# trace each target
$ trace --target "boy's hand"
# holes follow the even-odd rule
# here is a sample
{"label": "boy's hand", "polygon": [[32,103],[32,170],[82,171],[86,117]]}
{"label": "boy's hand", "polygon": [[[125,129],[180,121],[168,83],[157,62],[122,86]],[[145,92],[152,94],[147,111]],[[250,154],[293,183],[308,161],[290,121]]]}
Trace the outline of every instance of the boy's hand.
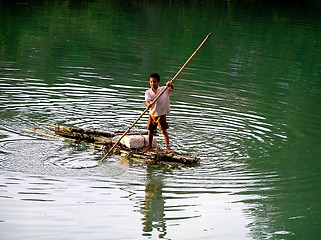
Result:
{"label": "boy's hand", "polygon": [[166,83],[166,85],[169,89],[170,87],[170,90],[174,90],[172,89],[174,88],[171,82],[170,81]]}

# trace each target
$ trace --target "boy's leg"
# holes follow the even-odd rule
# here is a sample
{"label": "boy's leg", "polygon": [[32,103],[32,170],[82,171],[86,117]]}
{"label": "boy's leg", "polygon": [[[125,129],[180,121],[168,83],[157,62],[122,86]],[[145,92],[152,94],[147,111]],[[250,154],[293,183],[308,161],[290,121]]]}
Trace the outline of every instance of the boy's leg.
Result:
{"label": "boy's leg", "polygon": [[149,115],[147,127],[148,133],[149,144],[147,150],[148,150],[152,149],[153,145],[153,140],[155,129],[156,131],[157,123],[155,122],[155,118],[150,115]]}
{"label": "boy's leg", "polygon": [[169,137],[168,133],[166,129],[164,129],[163,131],[162,129],[162,134],[163,134],[166,146],[169,146]]}
{"label": "boy's leg", "polygon": [[152,149],[153,141],[154,131],[152,130],[148,130],[148,135],[149,143],[149,147],[147,148]]}
{"label": "boy's leg", "polygon": [[164,115],[160,117],[158,122],[158,126],[162,133],[163,134],[166,146],[166,151],[169,153],[171,153],[171,149],[169,143],[169,136],[167,130],[169,127],[166,119],[166,115]]}
{"label": "boy's leg", "polygon": [[168,133],[166,129],[162,130],[162,131],[164,138],[166,146],[166,150],[169,154],[170,153],[172,152],[169,144],[169,137]]}

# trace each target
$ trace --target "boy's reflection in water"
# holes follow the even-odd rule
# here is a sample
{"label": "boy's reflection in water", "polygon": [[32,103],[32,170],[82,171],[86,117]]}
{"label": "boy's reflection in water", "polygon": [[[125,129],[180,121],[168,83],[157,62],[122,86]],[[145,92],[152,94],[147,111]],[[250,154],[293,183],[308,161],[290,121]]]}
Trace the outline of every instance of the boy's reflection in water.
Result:
{"label": "boy's reflection in water", "polygon": [[145,200],[142,204],[141,211],[144,216],[142,219],[143,221],[143,236],[152,236],[153,229],[157,229],[159,233],[159,238],[163,238],[166,234],[166,222],[164,218],[165,214],[164,213],[164,209],[165,201],[162,195],[163,189],[163,182],[161,178],[162,174],[157,174],[157,172],[151,168],[147,168],[147,179],[145,189]]}

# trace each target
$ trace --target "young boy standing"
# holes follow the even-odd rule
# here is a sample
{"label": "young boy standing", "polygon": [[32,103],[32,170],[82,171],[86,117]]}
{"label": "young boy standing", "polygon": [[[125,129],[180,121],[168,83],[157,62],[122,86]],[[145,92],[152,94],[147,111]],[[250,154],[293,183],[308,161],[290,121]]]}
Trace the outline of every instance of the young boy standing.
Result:
{"label": "young boy standing", "polygon": [[[173,85],[169,82],[167,82],[166,85],[168,87],[167,89],[150,108],[148,123],[147,125],[149,141],[149,149],[153,148],[152,147],[154,133],[157,127],[163,134],[166,145],[166,151],[171,154],[171,149],[169,143],[169,136],[167,130],[169,128],[168,124],[166,120],[166,116],[170,111],[170,94],[173,89]],[[146,90],[145,97],[146,105],[149,106],[152,102],[166,86],[159,86],[160,80],[160,74],[154,73],[150,75],[149,81],[150,85],[150,89]]]}

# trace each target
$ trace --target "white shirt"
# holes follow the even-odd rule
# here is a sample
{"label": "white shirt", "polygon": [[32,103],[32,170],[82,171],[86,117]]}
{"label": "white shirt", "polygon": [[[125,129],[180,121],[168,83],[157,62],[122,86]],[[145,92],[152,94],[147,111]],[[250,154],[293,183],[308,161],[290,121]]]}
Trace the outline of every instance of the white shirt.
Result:
{"label": "white shirt", "polygon": [[[149,114],[153,116],[161,116],[169,113],[170,111],[170,97],[169,97],[171,90],[170,92],[170,88],[168,88],[158,99],[155,103],[150,109],[150,113]],[[152,102],[162,91],[165,87],[166,86],[162,86],[158,87],[156,95],[154,92],[151,88],[145,91],[145,101],[149,101]]]}

